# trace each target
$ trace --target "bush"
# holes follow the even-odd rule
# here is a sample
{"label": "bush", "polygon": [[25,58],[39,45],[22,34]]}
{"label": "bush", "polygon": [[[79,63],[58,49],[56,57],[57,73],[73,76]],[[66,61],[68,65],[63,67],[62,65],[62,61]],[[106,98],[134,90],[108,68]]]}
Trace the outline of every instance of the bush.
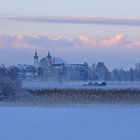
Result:
{"label": "bush", "polygon": [[15,96],[19,91],[21,86],[20,81],[16,79],[14,80],[13,80],[8,77],[4,76],[5,77],[0,77],[0,100],[10,99],[14,97],[15,97]]}

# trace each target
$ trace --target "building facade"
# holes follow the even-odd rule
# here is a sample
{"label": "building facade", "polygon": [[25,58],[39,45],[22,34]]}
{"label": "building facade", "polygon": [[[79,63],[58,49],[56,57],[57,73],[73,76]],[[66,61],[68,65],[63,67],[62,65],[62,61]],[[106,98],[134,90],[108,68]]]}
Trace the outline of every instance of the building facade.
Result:
{"label": "building facade", "polygon": [[[40,76],[43,76],[47,78],[57,79],[61,81],[62,80],[86,80],[87,78],[88,69],[88,65],[87,63],[81,64],[69,64],[61,58],[52,57],[51,53],[49,52],[51,51],[49,51],[46,57],[42,58],[40,61],[39,60],[37,65],[38,67],[38,72]],[[35,55],[36,57],[36,52]],[[34,61],[36,62],[35,59]],[[35,56],[34,58],[36,58]]]}

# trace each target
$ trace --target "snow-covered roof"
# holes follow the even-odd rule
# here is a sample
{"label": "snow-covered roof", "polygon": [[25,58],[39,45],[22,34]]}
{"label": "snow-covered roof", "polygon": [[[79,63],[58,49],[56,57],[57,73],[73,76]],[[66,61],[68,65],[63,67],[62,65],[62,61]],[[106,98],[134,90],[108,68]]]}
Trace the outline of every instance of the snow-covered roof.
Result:
{"label": "snow-covered roof", "polygon": [[17,64],[16,67],[24,69],[25,67],[25,69],[29,67],[32,67],[34,65],[22,64]]}
{"label": "snow-covered roof", "polygon": [[54,64],[67,64],[66,61],[65,61],[61,58],[55,58],[54,56],[53,60]]}
{"label": "snow-covered roof", "polygon": [[87,66],[84,64],[66,64],[65,66],[68,68],[82,68]]}

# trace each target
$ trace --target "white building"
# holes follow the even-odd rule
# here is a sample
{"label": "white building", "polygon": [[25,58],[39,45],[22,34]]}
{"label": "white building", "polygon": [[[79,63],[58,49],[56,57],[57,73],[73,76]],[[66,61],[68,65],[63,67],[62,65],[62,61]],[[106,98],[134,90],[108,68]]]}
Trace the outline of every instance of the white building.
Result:
{"label": "white building", "polygon": [[42,58],[39,62],[39,57],[37,53],[38,52],[35,52],[34,59],[34,66],[40,70],[38,72],[42,71],[43,75],[43,76],[52,77],[57,77],[62,78],[62,77],[66,79],[72,79],[70,78],[74,79],[75,77],[75,79],[83,75],[85,75],[85,72],[86,74],[88,68],[88,64],[84,63],[85,64],[69,64],[61,58],[52,57],[50,51],[49,51],[46,57]]}

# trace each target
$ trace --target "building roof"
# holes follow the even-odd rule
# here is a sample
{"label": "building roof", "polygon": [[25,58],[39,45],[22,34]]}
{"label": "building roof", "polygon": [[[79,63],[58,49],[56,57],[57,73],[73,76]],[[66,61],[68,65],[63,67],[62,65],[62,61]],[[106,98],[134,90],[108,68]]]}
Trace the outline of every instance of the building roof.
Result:
{"label": "building roof", "polygon": [[58,65],[59,64],[66,64],[68,63],[61,58],[55,58],[54,56],[53,61],[53,63]]}

